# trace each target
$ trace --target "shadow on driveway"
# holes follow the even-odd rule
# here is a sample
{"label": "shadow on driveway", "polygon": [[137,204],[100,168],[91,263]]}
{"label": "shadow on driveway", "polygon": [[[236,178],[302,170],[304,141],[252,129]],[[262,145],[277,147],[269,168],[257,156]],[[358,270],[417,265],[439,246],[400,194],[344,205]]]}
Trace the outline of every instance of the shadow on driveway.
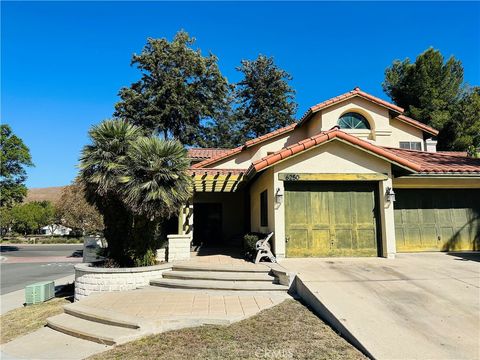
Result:
{"label": "shadow on driveway", "polygon": [[447,255],[458,257],[460,259],[456,259],[454,260],[465,261],[473,261],[480,262],[480,252],[448,252]]}

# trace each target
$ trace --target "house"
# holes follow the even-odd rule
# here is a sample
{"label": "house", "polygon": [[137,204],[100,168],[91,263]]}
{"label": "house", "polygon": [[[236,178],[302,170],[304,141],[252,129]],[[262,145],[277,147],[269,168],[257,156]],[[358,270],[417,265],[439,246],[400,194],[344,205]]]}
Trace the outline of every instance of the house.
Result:
{"label": "house", "polygon": [[60,224],[53,224],[42,227],[40,230],[40,233],[46,235],[59,235],[63,236],[65,235],[69,235],[72,230],[71,228],[64,226]]}
{"label": "house", "polygon": [[313,106],[295,123],[249,141],[235,149],[189,149],[192,164],[190,170],[194,183],[194,195],[191,203],[184,207],[179,218],[179,234],[193,234],[193,243],[209,246],[222,246],[237,243],[246,232],[274,232],[273,251],[277,257],[377,256],[393,258],[397,252],[426,251],[475,250],[480,249],[480,159],[470,158],[461,153],[436,151],[437,130],[405,115],[402,108],[355,88],[351,91]]}

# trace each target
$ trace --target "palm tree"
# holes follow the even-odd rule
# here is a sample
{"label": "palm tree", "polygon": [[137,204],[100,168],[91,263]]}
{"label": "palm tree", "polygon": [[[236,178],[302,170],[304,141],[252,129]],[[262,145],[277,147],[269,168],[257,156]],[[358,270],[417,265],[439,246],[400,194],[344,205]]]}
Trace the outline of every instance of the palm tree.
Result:
{"label": "palm tree", "polygon": [[88,132],[93,143],[84,147],[80,164],[80,178],[84,185],[89,202],[97,206],[104,218],[105,229],[104,234],[108,244],[108,256],[123,266],[138,265],[151,265],[154,261],[154,250],[159,246],[158,231],[164,221],[179,211],[180,207],[188,201],[192,194],[191,179],[187,172],[189,161],[184,148],[181,143],[175,140],[163,140],[153,136],[145,137],[141,128],[119,120],[106,120]]}
{"label": "palm tree", "polygon": [[129,265],[129,259],[125,251],[132,228],[133,218],[131,211],[122,200],[118,178],[123,174],[125,161],[131,142],[142,135],[142,130],[138,127],[119,120],[107,120],[91,128],[89,135],[93,144],[85,146],[82,152],[80,162],[80,178],[85,187],[87,199],[91,204],[95,205],[103,216],[105,228],[104,235],[108,243],[107,256],[121,265]]}
{"label": "palm tree", "polygon": [[135,215],[134,220],[134,230],[133,235],[135,247],[135,258],[138,264],[148,264],[148,258],[159,245],[158,239],[155,235],[159,233],[164,222],[174,214],[178,214],[180,207],[188,201],[192,195],[191,177],[186,173],[190,163],[187,157],[187,152],[181,143],[175,140],[163,140],[156,137],[140,137],[131,143],[127,153],[126,163],[123,174],[118,180],[122,185],[122,192],[123,200]]}

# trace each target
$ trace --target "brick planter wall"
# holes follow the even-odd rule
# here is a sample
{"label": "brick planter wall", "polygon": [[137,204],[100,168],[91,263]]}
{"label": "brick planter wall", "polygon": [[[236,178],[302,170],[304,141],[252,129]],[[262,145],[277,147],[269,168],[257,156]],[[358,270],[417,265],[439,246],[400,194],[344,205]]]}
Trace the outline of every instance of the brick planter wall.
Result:
{"label": "brick planter wall", "polygon": [[148,285],[151,279],[160,278],[162,273],[171,269],[171,264],[164,264],[146,267],[128,268],[110,268],[92,267],[90,263],[75,264],[75,302],[94,293],[132,290],[142,286]]}

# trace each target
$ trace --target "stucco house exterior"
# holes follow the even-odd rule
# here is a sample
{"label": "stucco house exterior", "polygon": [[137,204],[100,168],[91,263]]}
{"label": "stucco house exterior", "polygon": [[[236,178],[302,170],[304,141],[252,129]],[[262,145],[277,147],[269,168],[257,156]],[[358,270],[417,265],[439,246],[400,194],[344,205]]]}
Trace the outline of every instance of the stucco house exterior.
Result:
{"label": "stucco house exterior", "polygon": [[193,243],[211,246],[237,244],[246,232],[274,232],[272,244],[276,257],[379,256],[393,258],[397,252],[430,251],[478,250],[480,246],[480,159],[469,158],[462,153],[435,151],[437,130],[404,115],[402,108],[355,88],[351,91],[313,106],[295,123],[250,141],[234,149],[189,149],[194,189],[193,201],[182,209],[179,219],[179,234],[192,234]]}

